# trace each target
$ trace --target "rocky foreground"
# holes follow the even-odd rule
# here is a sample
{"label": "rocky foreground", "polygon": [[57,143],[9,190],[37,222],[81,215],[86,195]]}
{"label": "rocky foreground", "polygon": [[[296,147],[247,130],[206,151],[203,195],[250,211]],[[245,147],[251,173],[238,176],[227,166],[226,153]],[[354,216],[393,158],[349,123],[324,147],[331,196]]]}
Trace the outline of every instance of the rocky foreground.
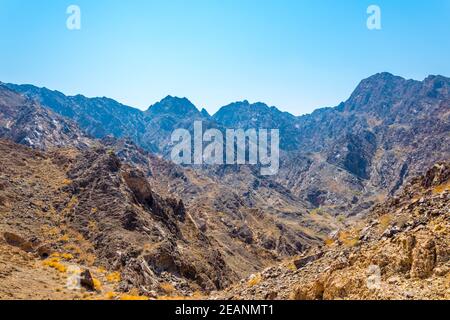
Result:
{"label": "rocky foreground", "polygon": [[300,300],[347,299],[450,299],[450,163],[436,165],[423,176],[412,180],[398,197],[392,198],[374,208],[371,213],[367,224],[357,224],[349,230],[341,230],[331,235],[322,248],[313,249],[297,259],[274,268],[269,268],[224,291],[211,295],[215,299],[296,299]]}
{"label": "rocky foreground", "polygon": [[[332,232],[321,246],[311,248],[295,259],[286,261],[240,281],[229,278],[230,273],[219,254],[186,213],[183,203],[155,195],[140,172],[120,163],[116,156],[101,149],[79,154],[72,149],[62,149],[46,154],[6,141],[1,141],[0,227],[1,299],[279,299],[450,299],[450,165],[445,163],[437,164],[423,176],[413,179],[400,194],[375,207],[366,220],[353,223],[350,227]],[[81,274],[81,288],[70,288],[68,280],[75,273]],[[227,280],[230,285],[227,289],[209,292],[204,287],[227,286]],[[115,210],[106,213],[102,206]]]}

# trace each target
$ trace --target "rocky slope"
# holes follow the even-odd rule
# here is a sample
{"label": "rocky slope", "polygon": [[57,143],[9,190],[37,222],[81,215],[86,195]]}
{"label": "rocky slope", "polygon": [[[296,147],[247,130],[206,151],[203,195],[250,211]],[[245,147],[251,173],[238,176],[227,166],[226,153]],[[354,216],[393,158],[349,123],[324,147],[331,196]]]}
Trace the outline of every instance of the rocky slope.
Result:
{"label": "rocky slope", "polygon": [[[93,270],[102,269],[120,274],[115,290],[119,292],[129,292],[133,290],[150,295],[164,295],[164,284],[174,292],[186,295],[193,292],[220,288],[229,284],[236,278],[206,236],[201,233],[186,211],[182,202],[171,198],[163,198],[154,193],[142,172],[120,162],[116,156],[105,149],[98,148],[81,151],[74,149],[60,149],[45,153],[22,147],[6,140],[0,140],[1,157],[0,178],[0,203],[2,240],[31,254],[29,258],[35,263],[39,259],[51,259],[62,256],[71,258],[60,268],[64,271],[72,264],[84,266]],[[13,271],[4,278],[17,277]]]}
{"label": "rocky slope", "polygon": [[33,148],[44,149],[70,146],[78,148],[87,148],[91,142],[85,133],[75,124],[69,120],[52,112],[46,108],[42,107],[38,102],[29,99],[15,92],[0,84],[0,136]]}
{"label": "rocky slope", "polygon": [[[232,178],[240,172],[226,174],[225,182],[197,171],[177,166],[136,146],[132,141],[107,137],[100,141],[85,137],[76,124],[3,87],[0,93],[3,103],[0,107],[3,140],[1,144],[2,162],[0,181],[5,187],[0,190],[0,211],[5,218],[1,230],[29,242],[33,238],[38,244],[53,248],[51,254],[74,256],[70,262],[88,268],[101,268],[120,274],[120,279],[114,289],[120,292],[134,291],[153,296],[165,294],[163,285],[171,288],[171,294],[188,295],[196,291],[203,292],[220,289],[245,276],[323,241],[323,236],[337,225],[331,217],[310,220],[306,205],[293,197],[281,186],[275,187],[263,180],[248,181]],[[24,130],[23,139],[15,140],[10,133],[20,123],[20,129],[31,127],[41,128],[42,134],[35,135],[34,131]],[[80,242],[86,243],[87,253],[79,252]],[[50,228],[55,235],[49,238],[44,235]],[[24,148],[11,142],[19,142],[34,149]],[[18,156],[22,162],[13,162]],[[19,190],[28,190],[23,195]]]}
{"label": "rocky slope", "polygon": [[289,299],[311,300],[358,299],[438,299],[449,300],[450,293],[450,163],[438,163],[423,176],[414,179],[406,185],[400,194],[378,205],[371,211],[366,223],[359,222],[348,229],[336,230],[322,247],[313,249],[294,260],[256,274],[226,290],[212,295],[216,299]]}
{"label": "rocky slope", "polygon": [[395,193],[407,179],[421,173],[434,163],[448,160],[450,155],[449,145],[450,111],[450,79],[439,76],[431,76],[421,82],[397,77],[387,73],[381,73],[362,81],[349,99],[337,107],[319,110],[310,115],[300,118],[301,140],[299,146],[301,151],[285,158],[277,181],[291,189],[295,195],[302,195],[325,210],[346,215],[351,215],[363,212],[381,198]]}
{"label": "rocky slope", "polygon": [[[92,290],[90,296],[100,298],[108,292],[114,299],[126,293],[150,297],[186,295],[230,288],[213,296],[228,298],[441,298],[446,296],[448,257],[441,247],[449,244],[447,231],[433,238],[430,230],[448,227],[448,165],[442,165],[403,189],[406,180],[435,163],[449,159],[450,103],[448,78],[433,75],[422,82],[409,80],[383,73],[362,81],[349,100],[335,108],[322,109],[304,117],[296,117],[260,103],[239,102],[225,107],[213,116],[199,111],[186,99],[167,97],[144,112],[127,107],[107,98],[66,97],[61,93],[35,87],[0,84],[0,139],[0,186],[0,240],[0,260],[8,266],[1,278],[18,290],[1,287],[0,297],[27,297],[31,292],[21,292],[15,282],[20,277],[39,279],[47,286],[44,297],[55,297],[52,287],[63,290],[66,298],[81,298],[61,289],[61,278],[50,279],[48,269],[62,270],[72,265],[88,271],[103,284],[103,288]],[[202,120],[205,127],[225,128],[282,127],[282,160],[280,173],[273,177],[260,176],[258,168],[246,165],[189,167],[177,166],[164,158],[170,150],[170,134],[176,127],[192,130],[193,120]],[[360,289],[364,273],[369,269],[388,286],[381,291]],[[414,249],[421,255],[436,257],[435,262],[414,262]],[[406,240],[406,258],[390,265]],[[17,271],[10,262],[11,252],[20,266]],[[420,268],[428,270],[422,280]],[[300,255],[293,263],[289,257]],[[372,209],[386,198],[391,199]],[[392,198],[403,190],[402,196]]]}
{"label": "rocky slope", "polygon": [[110,134],[119,137],[126,136],[138,140],[140,131],[144,129],[145,125],[142,119],[144,115],[138,110],[121,104],[116,101],[105,97],[101,98],[88,98],[81,95],[71,96],[67,96],[60,92],[28,85],[2,84],[12,90],[22,94],[30,99],[37,101],[41,104],[52,110],[56,113],[75,121],[83,131],[95,138],[101,138]]}
{"label": "rocky slope", "polygon": [[[90,99],[79,96],[67,97],[60,93],[27,85],[23,86],[8,84],[9,88],[38,101],[56,112],[73,119],[85,130],[93,136],[101,138],[111,135],[117,138],[129,137],[133,142],[147,150],[167,157],[170,153],[170,135],[175,128],[185,128],[191,130],[195,120],[202,120],[206,128],[281,128],[281,170],[271,183],[289,190],[293,196],[331,214],[347,216],[364,213],[376,202],[397,191],[405,180],[421,172],[437,161],[444,161],[449,158],[450,100],[450,79],[440,76],[431,76],[422,81],[408,80],[386,73],[380,73],[362,81],[348,100],[333,108],[320,109],[309,115],[297,117],[261,103],[251,104],[246,101],[231,104],[222,108],[218,113],[212,116],[198,110],[185,98],[167,97],[144,112],[127,107],[108,99]],[[253,170],[242,170],[239,175],[240,179],[255,180]],[[207,176],[219,173],[218,178],[222,178],[223,169],[213,170],[206,169]]]}
{"label": "rocky slope", "polygon": [[[153,189],[160,195],[182,199],[188,213],[203,234],[208,236],[224,257],[226,262],[240,278],[288,256],[292,256],[305,249],[321,243],[326,234],[340,225],[333,217],[324,215],[311,218],[307,205],[289,194],[282,186],[275,187],[261,177],[248,180],[240,178],[241,171],[250,169],[244,166],[235,172],[230,170],[218,178],[217,174],[209,175],[190,168],[183,168],[161,158],[144,152],[131,141],[109,138],[101,140],[103,144],[114,151],[122,161],[130,163],[145,173]],[[248,177],[251,173],[245,173]]]}
{"label": "rocky slope", "polygon": [[300,119],[287,112],[282,112],[275,107],[270,107],[263,103],[254,103],[252,104],[247,101],[243,101],[230,104],[221,108],[217,113],[213,115],[213,119],[225,128],[240,128],[245,130],[250,129],[280,129],[280,148],[285,151],[294,151],[298,150],[299,144],[301,137],[301,132],[299,132],[300,124]]}

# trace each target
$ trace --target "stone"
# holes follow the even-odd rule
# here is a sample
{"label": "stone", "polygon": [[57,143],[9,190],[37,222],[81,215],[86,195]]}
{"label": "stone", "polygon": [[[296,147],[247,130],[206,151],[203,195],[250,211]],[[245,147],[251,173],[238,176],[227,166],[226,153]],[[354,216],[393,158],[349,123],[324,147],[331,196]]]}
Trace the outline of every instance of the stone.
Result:
{"label": "stone", "polygon": [[436,268],[434,269],[434,273],[436,276],[440,276],[440,277],[444,276],[449,272],[449,268],[445,266],[443,267]]}
{"label": "stone", "polygon": [[42,245],[38,247],[36,251],[40,258],[45,259],[46,259],[52,255],[53,251],[48,245]]}
{"label": "stone", "polygon": [[22,237],[16,234],[8,232],[5,232],[3,235],[5,240],[8,244],[12,246],[17,247],[26,252],[33,252],[34,250],[32,243],[26,240]]}
{"label": "stone", "polygon": [[424,279],[430,276],[434,269],[436,261],[436,248],[435,243],[433,239],[429,239],[419,244],[413,251],[412,258],[411,277],[416,278]]}
{"label": "stone", "polygon": [[265,300],[275,300],[277,298],[278,294],[276,291],[272,291],[268,293],[265,296]]}
{"label": "stone", "polygon": [[319,259],[323,256],[323,252],[319,252],[319,253],[307,257],[294,260],[294,264],[298,270],[304,267],[308,264]]}
{"label": "stone", "polygon": [[85,269],[80,275],[80,285],[84,288],[90,291],[94,291],[96,290],[93,278],[89,270]]}

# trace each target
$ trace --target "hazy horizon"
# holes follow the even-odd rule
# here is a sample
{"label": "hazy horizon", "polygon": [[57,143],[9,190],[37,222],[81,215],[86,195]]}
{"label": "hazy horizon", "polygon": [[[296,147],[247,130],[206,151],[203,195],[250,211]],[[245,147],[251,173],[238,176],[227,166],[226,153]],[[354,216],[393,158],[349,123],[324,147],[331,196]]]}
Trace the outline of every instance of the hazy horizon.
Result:
{"label": "hazy horizon", "polygon": [[[16,0],[0,0],[0,35],[5,49],[0,52],[0,81],[20,84],[25,83],[60,91],[67,95],[83,94],[88,97],[104,96],[141,110],[169,95],[188,98],[198,109],[204,108],[212,115],[221,107],[235,101],[262,102],[295,115],[307,114],[321,107],[332,107],[347,99],[361,80],[380,72],[387,72],[407,78],[421,80],[431,74],[450,75],[450,44],[446,39],[450,30],[450,1],[436,0],[424,2],[347,0],[339,3],[329,0],[316,1],[270,0],[262,2],[254,0],[240,1],[195,0],[188,2],[179,0],[151,1],[136,0],[130,3],[115,0],[79,1],[51,0],[36,1]],[[77,4],[81,10],[81,30],[69,30],[66,26],[68,5]],[[367,9],[373,3],[381,8],[381,30],[369,30],[366,25],[368,16]]]}
{"label": "hazy horizon", "polygon": [[[52,91],[56,91],[61,93],[67,96],[74,96],[81,95],[85,97],[90,99],[101,98],[107,98],[112,99],[121,104],[125,106],[133,108],[141,111],[145,111],[155,104],[170,96],[177,98],[186,98],[200,111],[204,108],[197,105],[188,97],[173,95],[167,95],[155,101],[150,103],[148,106],[144,107],[129,105],[118,99],[102,95],[98,95],[90,96],[82,93],[68,94],[56,88],[51,88],[44,86],[38,88],[44,88]],[[270,107],[275,107],[282,112],[287,112],[292,114],[295,116],[300,116],[309,114],[319,109],[324,108],[330,108],[337,107],[341,102],[345,102],[350,96],[356,87],[349,94],[347,98],[341,101],[337,101],[335,104],[327,106],[319,106],[315,108],[308,112],[301,114],[295,114],[286,110],[281,106],[267,104],[265,101],[257,100],[259,101],[251,101],[247,99],[231,101],[223,105],[217,107],[215,112],[211,113],[205,108],[209,113],[211,115],[213,115],[220,110],[220,108],[224,107],[232,103],[239,102],[247,101],[251,104],[259,103],[263,103]],[[38,87],[34,84],[30,83],[17,83],[5,82],[0,79],[0,83],[19,85],[30,85]],[[406,78],[400,75],[392,74],[395,76],[399,76],[407,80],[423,81],[426,77],[423,79],[418,79]],[[441,74],[437,74],[433,75],[431,74],[427,76],[441,76],[448,77],[447,75]],[[391,72],[384,71],[378,73],[389,73]]]}

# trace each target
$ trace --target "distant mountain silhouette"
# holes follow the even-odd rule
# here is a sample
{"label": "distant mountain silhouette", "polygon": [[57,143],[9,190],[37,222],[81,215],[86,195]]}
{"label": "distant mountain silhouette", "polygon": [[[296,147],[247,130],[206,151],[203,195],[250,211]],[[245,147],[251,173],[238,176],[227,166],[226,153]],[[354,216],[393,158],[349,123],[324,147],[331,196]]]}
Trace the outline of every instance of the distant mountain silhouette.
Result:
{"label": "distant mountain silhouette", "polygon": [[[449,154],[449,95],[450,79],[442,76],[429,76],[423,81],[407,80],[389,73],[379,73],[362,81],[347,101],[333,108],[318,109],[311,114],[298,117],[262,103],[236,102],[223,107],[211,117],[206,111],[199,111],[187,98],[167,97],[143,112],[106,98],[86,98],[82,96],[68,97],[59,92],[27,85],[4,84],[9,88],[37,101],[56,112],[73,120],[90,135],[101,138],[111,135],[117,138],[129,138],[144,149],[167,157],[170,153],[170,138],[172,131],[181,127],[192,131],[194,121],[202,120],[205,128],[243,128],[280,128],[282,159],[281,172],[276,178],[279,183],[292,191],[297,196],[317,206],[327,206],[350,213],[359,212],[370,205],[377,196],[395,192],[409,175],[421,172],[437,161],[446,159]],[[331,188],[330,183],[336,186]]]}

